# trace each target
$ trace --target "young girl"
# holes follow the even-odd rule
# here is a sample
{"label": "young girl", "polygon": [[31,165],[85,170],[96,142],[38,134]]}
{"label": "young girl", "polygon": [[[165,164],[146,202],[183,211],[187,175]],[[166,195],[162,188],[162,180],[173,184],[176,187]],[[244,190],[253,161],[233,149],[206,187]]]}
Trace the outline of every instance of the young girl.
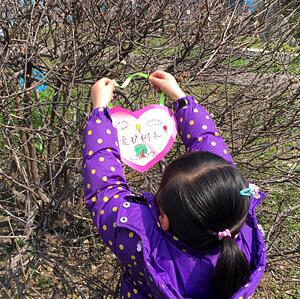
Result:
{"label": "young girl", "polygon": [[155,71],[149,79],[153,86],[175,100],[174,110],[179,130],[188,153],[171,163],[164,173],[161,184],[156,195],[144,192],[140,197],[132,194],[123,173],[116,130],[113,126],[107,106],[113,95],[114,81],[104,78],[94,84],[91,93],[94,108],[84,130],[83,168],[84,186],[87,206],[103,240],[119,259],[124,267],[124,272],[121,284],[121,298],[212,298],[223,298],[248,299],[253,295],[263,274],[266,263],[266,252],[263,237],[257,223],[255,208],[265,196],[254,185],[248,184],[235,167],[227,147],[219,134],[213,121],[207,111],[190,96],[185,96],[172,75],[161,71]]}

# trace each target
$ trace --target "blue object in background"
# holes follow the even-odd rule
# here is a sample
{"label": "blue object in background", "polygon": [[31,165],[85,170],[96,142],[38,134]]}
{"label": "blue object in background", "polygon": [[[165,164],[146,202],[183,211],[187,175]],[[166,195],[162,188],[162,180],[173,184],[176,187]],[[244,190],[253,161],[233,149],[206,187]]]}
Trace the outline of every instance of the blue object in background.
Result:
{"label": "blue object in background", "polygon": [[253,13],[256,9],[257,4],[257,0],[245,0],[245,5],[249,7],[251,13]]}
{"label": "blue object in background", "polygon": [[252,13],[256,10],[257,2],[259,1],[255,0],[228,0],[228,4],[230,8],[231,9],[233,10],[234,9],[237,2],[238,2],[238,6],[239,4],[242,8],[242,11],[245,11],[245,7],[248,7],[251,13]]}
{"label": "blue object in background", "polygon": [[[40,71],[38,69],[34,68],[33,71],[33,79],[38,82],[43,80],[45,78],[44,74]],[[37,92],[44,92],[48,87],[49,86],[45,83],[42,84],[35,88]],[[23,77],[20,77],[19,80],[19,85],[22,87],[20,88],[24,88],[24,84],[25,82]]]}

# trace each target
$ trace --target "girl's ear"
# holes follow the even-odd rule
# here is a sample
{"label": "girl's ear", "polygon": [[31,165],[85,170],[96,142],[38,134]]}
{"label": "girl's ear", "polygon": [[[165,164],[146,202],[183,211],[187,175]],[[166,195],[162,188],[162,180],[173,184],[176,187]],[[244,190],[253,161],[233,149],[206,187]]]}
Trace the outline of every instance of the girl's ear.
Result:
{"label": "girl's ear", "polygon": [[163,230],[168,231],[170,227],[170,224],[168,216],[165,213],[161,213],[159,216],[159,220],[162,228]]}

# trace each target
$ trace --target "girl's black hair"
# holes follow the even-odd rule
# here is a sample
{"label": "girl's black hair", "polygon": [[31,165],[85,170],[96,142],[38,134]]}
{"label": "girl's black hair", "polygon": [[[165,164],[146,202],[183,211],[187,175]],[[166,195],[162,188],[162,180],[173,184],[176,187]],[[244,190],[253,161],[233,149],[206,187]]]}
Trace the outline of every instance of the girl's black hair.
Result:
{"label": "girl's black hair", "polygon": [[[217,291],[218,298],[229,298],[250,278],[250,268],[245,256],[233,239],[245,222],[249,207],[249,198],[240,196],[239,191],[246,187],[246,181],[233,165],[216,155],[206,152],[192,152],[172,162],[166,169],[163,175],[161,184],[156,196],[158,205],[169,218],[171,229],[178,238],[194,249],[202,251],[210,250],[221,247],[221,251],[211,281],[211,289]],[[218,240],[218,231],[230,230],[232,238],[228,237]]]}

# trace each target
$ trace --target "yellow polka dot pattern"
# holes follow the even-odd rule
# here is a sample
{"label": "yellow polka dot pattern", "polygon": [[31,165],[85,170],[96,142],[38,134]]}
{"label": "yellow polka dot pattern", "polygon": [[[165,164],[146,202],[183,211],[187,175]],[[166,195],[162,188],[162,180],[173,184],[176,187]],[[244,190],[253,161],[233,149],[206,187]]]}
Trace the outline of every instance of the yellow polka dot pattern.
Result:
{"label": "yellow polka dot pattern", "polygon": [[[116,161],[120,163],[122,162],[118,159],[110,160],[111,159],[106,152],[110,152],[114,151],[116,154],[119,149],[116,149],[119,145],[118,141],[110,140],[110,144],[111,148],[107,148],[106,140],[112,138],[112,136],[107,136],[115,132],[110,128],[104,127],[102,134],[103,135],[97,136],[98,130],[101,130],[101,126],[96,126],[95,123],[99,124],[103,122],[99,119],[96,119],[94,123],[94,128],[86,131],[90,138],[87,138],[86,148],[85,150],[89,156],[98,156],[93,160],[97,162],[93,165],[91,160],[87,160],[89,168],[88,172],[94,175],[97,173],[97,176],[91,176],[89,182],[85,184],[87,189],[94,189],[90,192],[95,195],[94,185],[97,184],[93,180],[108,182],[105,187],[110,189],[114,188],[111,193],[105,193],[101,196],[101,192],[97,197],[93,196],[91,200],[94,202],[99,201],[95,204],[106,206],[106,211],[103,209],[98,212],[99,220],[101,219],[99,229],[103,231],[107,231],[113,227],[117,226],[115,218],[110,222],[104,221],[106,216],[102,217],[100,215],[108,214],[116,216],[119,210],[117,200],[114,204],[110,205],[113,201],[112,198],[117,199],[125,194],[117,190],[124,190],[124,188],[118,185],[124,184],[122,176],[118,178],[120,167],[116,167],[116,162],[110,164],[100,163],[98,162],[103,162]],[[183,137],[194,142],[194,139],[204,143],[200,145],[215,147],[222,145],[222,140],[217,138],[219,134],[216,128],[211,131],[211,121],[206,122],[204,118],[209,119],[211,118],[207,115],[199,114],[201,108],[196,107],[193,110],[192,118],[186,119],[184,116],[179,119],[179,122],[186,126],[182,130]],[[139,272],[140,278],[141,281],[137,280],[130,292],[126,292],[123,297],[127,295],[127,298],[137,297],[138,289],[136,289],[137,283],[143,284],[144,282],[143,276],[145,276],[143,272]],[[134,267],[138,265],[138,253],[134,253],[129,257],[130,261],[127,265],[131,268],[133,272],[139,269]],[[107,244],[116,246],[121,251],[125,250],[126,243],[116,243],[115,239],[110,239]],[[128,231],[127,236],[132,239],[137,235],[132,231]],[[217,148],[219,153],[227,154],[226,145],[225,148]],[[104,173],[100,171],[101,167],[106,167],[106,172]],[[191,141],[187,146],[193,150],[193,145]],[[94,147],[90,147],[89,142],[93,139]],[[101,158],[99,150],[105,151]],[[176,242],[178,239],[174,234],[172,237]],[[201,118],[202,123],[198,124],[198,117]],[[181,252],[188,252],[184,247]],[[156,226],[161,227],[160,223],[158,221]],[[237,299],[246,299],[246,297],[240,297]],[[105,205],[109,200],[111,200],[109,204]],[[103,189],[96,191],[103,192]],[[109,194],[109,197],[103,195],[106,195]]]}

